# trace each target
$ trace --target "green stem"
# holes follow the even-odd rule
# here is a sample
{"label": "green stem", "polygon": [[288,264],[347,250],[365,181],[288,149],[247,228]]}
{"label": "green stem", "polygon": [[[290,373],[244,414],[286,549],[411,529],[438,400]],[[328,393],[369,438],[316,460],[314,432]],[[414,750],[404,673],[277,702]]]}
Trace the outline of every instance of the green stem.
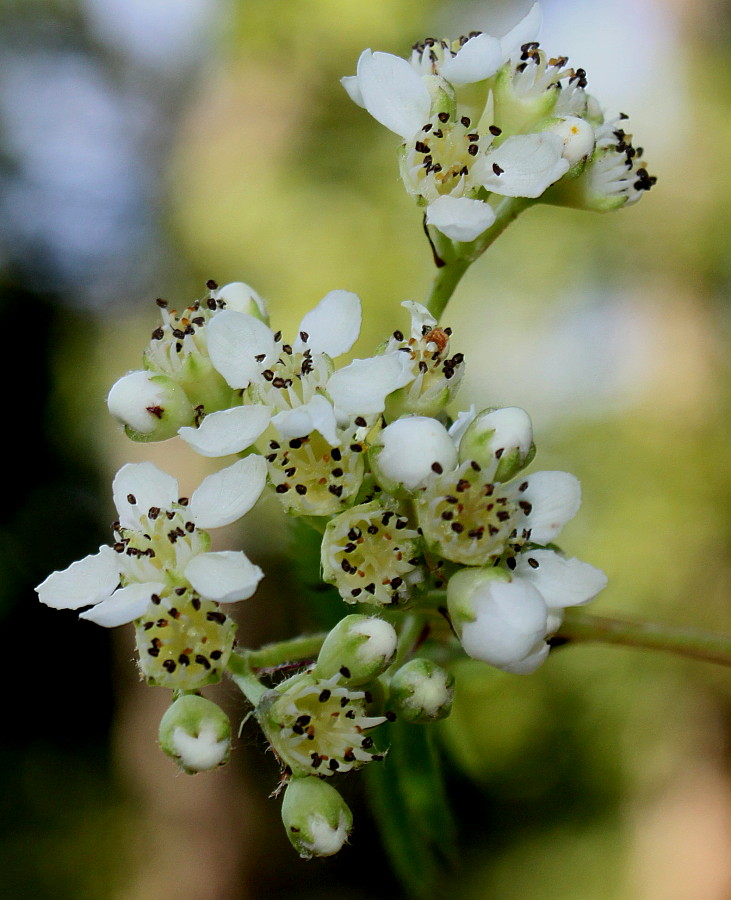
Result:
{"label": "green stem", "polygon": [[691,628],[638,621],[629,621],[591,615],[575,609],[568,609],[564,621],[551,642],[556,646],[588,642],[597,642],[660,650],[695,659],[731,666],[731,637]]}
{"label": "green stem", "polygon": [[252,668],[257,669],[270,668],[293,662],[316,658],[328,633],[329,632],[320,632],[266,645],[258,650],[250,651],[246,654]]}
{"label": "green stem", "polygon": [[228,673],[232,679],[249,701],[256,707],[267,689],[259,680],[254,673],[248,658],[248,654],[232,653],[228,662]]}
{"label": "green stem", "polygon": [[504,198],[495,210],[496,216],[494,224],[474,241],[470,243],[452,242],[434,230],[430,234],[433,239],[432,248],[436,259],[441,263],[435,276],[425,305],[436,319],[440,318],[459,282],[469,267],[502,233],[517,216],[537,201],[527,198]]}

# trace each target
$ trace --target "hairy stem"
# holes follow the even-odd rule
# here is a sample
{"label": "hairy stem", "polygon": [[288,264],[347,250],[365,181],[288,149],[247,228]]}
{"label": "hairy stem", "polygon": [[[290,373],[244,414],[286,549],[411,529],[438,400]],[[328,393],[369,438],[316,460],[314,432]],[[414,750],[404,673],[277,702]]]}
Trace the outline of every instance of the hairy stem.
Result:
{"label": "hairy stem", "polygon": [[591,615],[575,609],[569,609],[561,626],[550,642],[555,646],[580,643],[595,642],[660,650],[695,659],[731,666],[731,637],[696,629],[648,622],[622,620]]}

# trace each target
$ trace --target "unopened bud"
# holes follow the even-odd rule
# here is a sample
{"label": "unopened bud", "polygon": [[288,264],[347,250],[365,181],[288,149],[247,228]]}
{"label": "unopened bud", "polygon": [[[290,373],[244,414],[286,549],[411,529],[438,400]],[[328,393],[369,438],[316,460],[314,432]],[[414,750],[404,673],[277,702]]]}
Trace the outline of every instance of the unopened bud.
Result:
{"label": "unopened bud", "polygon": [[573,116],[567,116],[553,120],[546,130],[559,135],[564,143],[563,158],[567,160],[572,168],[589,157],[595,148],[595,133],[593,128],[588,122],[581,118]]}
{"label": "unopened bud", "polygon": [[168,708],[160,723],[159,738],[161,747],[166,754],[175,760],[184,771],[191,774],[216,768],[227,761],[230,749],[231,725],[226,713],[213,702],[197,695],[182,695]]}
{"label": "unopened bud", "polygon": [[247,284],[242,282],[232,282],[214,291],[214,298],[223,302],[225,308],[248,314],[267,324],[269,320],[265,302],[261,296],[251,287]]}
{"label": "unopened bud", "polygon": [[307,776],[292,779],[286,788],[282,808],[282,819],[290,841],[302,858],[323,857],[331,856],[338,852],[347,840],[353,821],[352,813],[338,791],[329,784],[316,777]]}
{"label": "unopened bud", "polygon": [[464,432],[459,444],[459,461],[475,460],[482,468],[493,472],[492,478],[496,481],[504,483],[512,478],[530,463],[535,455],[532,425],[530,418],[523,409],[515,407],[508,407],[492,410],[488,409],[478,414]]}
{"label": "unopened bud", "polygon": [[195,414],[194,410],[184,390],[170,377],[141,370],[129,373],[117,381],[110,390],[107,401],[109,412],[124,425],[126,433],[131,439],[144,442],[166,440],[176,435],[180,427],[193,424]]}
{"label": "unopened bud", "polygon": [[393,422],[381,431],[371,448],[369,454],[372,468],[379,484],[386,490],[397,495],[412,492],[422,485],[432,474],[452,470],[457,464],[457,450],[445,427],[437,419],[421,416],[408,416]]}
{"label": "unopened bud", "polygon": [[345,617],[331,630],[324,642],[317,660],[315,672],[319,678],[328,678],[339,672],[346,684],[355,686],[365,684],[375,679],[387,668],[394,656],[397,645],[397,635],[392,625],[381,618],[354,614]]}
{"label": "unopened bud", "polygon": [[411,660],[397,670],[391,681],[391,705],[399,717],[410,723],[425,723],[445,718],[450,714],[454,695],[454,675],[430,660],[421,658]]}

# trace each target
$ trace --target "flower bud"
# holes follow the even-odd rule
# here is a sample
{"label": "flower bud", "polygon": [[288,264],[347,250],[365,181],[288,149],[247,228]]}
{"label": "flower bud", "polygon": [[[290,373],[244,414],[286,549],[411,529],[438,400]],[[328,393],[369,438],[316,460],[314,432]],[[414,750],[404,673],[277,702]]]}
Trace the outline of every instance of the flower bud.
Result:
{"label": "flower bud", "polygon": [[382,487],[390,493],[398,495],[412,492],[422,485],[433,473],[452,470],[457,465],[457,450],[445,427],[437,419],[421,416],[408,416],[393,422],[380,432],[369,452],[371,465],[377,480]]}
{"label": "flower bud", "polygon": [[478,414],[464,432],[459,444],[459,461],[475,460],[483,469],[494,472],[491,477],[496,481],[503,483],[511,479],[531,462],[535,454],[531,419],[524,410],[516,407],[508,407],[497,409],[488,409]]}
{"label": "flower bud", "polygon": [[567,160],[572,168],[590,156],[595,146],[595,132],[591,125],[583,119],[575,116],[568,116],[561,118],[555,119],[545,130],[559,135],[564,143],[563,158]]}
{"label": "flower bud", "polygon": [[454,675],[430,660],[421,658],[411,660],[397,670],[391,681],[391,705],[398,716],[410,723],[425,723],[445,718],[450,714],[454,695]]}
{"label": "flower bud", "polygon": [[215,291],[213,295],[215,300],[222,301],[224,308],[248,314],[255,317],[268,325],[269,319],[265,302],[257,292],[248,284],[241,282],[234,282],[223,286]]}
{"label": "flower bud", "polygon": [[323,857],[331,856],[338,852],[347,840],[353,821],[352,813],[338,791],[325,781],[315,777],[292,778],[287,786],[282,805],[282,819],[290,841],[302,858]]}
{"label": "flower bud", "polygon": [[110,413],[124,425],[126,433],[131,439],[143,442],[166,440],[176,435],[180,427],[193,424],[195,412],[183,389],[170,377],[145,371],[133,371],[124,376],[114,384],[109,393],[107,403]]}
{"label": "flower bud", "polygon": [[346,684],[357,686],[364,684],[375,679],[387,668],[394,656],[397,644],[397,635],[392,625],[380,618],[355,614],[344,617],[330,632],[324,642],[317,660],[315,671],[318,677],[328,678],[339,672]]}
{"label": "flower bud", "polygon": [[160,723],[159,738],[161,747],[166,754],[175,760],[184,771],[191,774],[216,768],[228,761],[231,733],[231,726],[228,716],[214,702],[197,695],[188,694],[179,697],[167,710]]}
{"label": "flower bud", "polygon": [[495,567],[462,569],[450,578],[447,591],[447,604],[453,626],[467,654],[472,658],[484,661],[497,668],[522,674],[534,671],[546,658],[550,649],[545,642],[548,625],[548,611],[544,598],[527,580],[518,578],[512,580],[505,570]]}

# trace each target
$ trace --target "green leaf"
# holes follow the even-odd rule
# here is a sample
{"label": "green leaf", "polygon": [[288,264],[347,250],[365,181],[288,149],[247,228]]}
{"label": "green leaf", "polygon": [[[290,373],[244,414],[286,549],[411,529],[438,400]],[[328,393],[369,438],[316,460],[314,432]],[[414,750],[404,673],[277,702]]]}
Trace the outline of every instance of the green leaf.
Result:
{"label": "green leaf", "polygon": [[444,785],[439,754],[433,739],[433,728],[428,725],[413,725],[397,720],[386,730],[392,743],[383,763],[373,763],[365,769],[369,802],[393,868],[409,897],[416,898],[434,897],[437,886],[454,865],[456,857],[456,843],[455,828]]}

